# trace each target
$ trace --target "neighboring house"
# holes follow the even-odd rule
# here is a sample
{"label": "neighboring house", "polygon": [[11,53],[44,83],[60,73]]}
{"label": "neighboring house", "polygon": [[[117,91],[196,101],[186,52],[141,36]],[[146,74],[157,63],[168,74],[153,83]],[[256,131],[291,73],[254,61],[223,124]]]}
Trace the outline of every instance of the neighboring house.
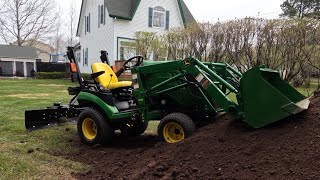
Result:
{"label": "neighboring house", "polygon": [[110,62],[113,66],[115,61],[129,56],[133,54],[124,54],[129,52],[128,42],[134,41],[134,32],[141,31],[155,32],[160,34],[171,28],[184,27],[188,24],[194,23],[195,20],[183,0],[83,0],[81,10],[77,32],[77,36],[80,37],[81,50],[80,67],[82,71],[87,73],[91,72],[91,64],[100,61],[100,50],[106,50],[109,54]]}
{"label": "neighboring house", "polygon": [[[43,62],[50,62],[52,58],[51,56],[55,51],[54,47],[53,47],[50,45],[40,41],[34,40],[26,40],[28,41],[23,41],[25,42],[21,45],[24,46],[30,46],[36,48],[37,53],[38,55],[38,59],[39,59]],[[17,42],[15,42],[11,44],[13,45],[17,45]]]}
{"label": "neighboring house", "polygon": [[27,77],[31,77],[33,72],[36,70],[36,59],[38,59],[38,55],[35,48],[33,47],[18,46],[8,45],[0,45],[0,76],[14,76]]}

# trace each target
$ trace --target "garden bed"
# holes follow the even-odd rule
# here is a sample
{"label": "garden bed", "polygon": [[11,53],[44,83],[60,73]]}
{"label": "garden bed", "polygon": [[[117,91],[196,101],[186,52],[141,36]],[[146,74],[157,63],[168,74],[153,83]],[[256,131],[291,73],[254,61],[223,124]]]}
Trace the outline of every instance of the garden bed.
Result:
{"label": "garden bed", "polygon": [[60,155],[62,153],[64,157],[90,166],[91,168],[84,172],[73,174],[74,178],[85,179],[153,179],[157,178],[170,179],[206,179],[210,178],[219,179],[303,179],[320,179],[320,174],[318,168],[320,164],[320,97],[319,93],[311,100],[310,108],[306,111],[295,116],[290,117],[272,125],[258,130],[251,129],[241,122],[233,120],[230,116],[227,115],[217,118],[209,125],[199,129],[192,137],[182,142],[175,144],[167,144],[159,141],[155,135],[145,135],[135,138],[127,139],[120,137],[116,138],[113,144],[106,147],[97,146],[91,147],[84,145],[77,139],[72,139],[66,140],[74,146],[76,150],[70,153],[54,152]]}

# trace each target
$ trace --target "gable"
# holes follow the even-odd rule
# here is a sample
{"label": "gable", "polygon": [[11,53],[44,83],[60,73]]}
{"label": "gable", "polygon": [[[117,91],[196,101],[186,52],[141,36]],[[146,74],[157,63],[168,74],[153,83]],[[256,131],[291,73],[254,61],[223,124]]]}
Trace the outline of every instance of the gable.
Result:
{"label": "gable", "polygon": [[[140,4],[141,0],[104,0],[105,7],[106,7],[110,17],[115,18],[132,21],[133,18]],[[196,22],[192,14],[183,0],[176,0],[178,3],[180,12],[183,22],[185,26]],[[83,22],[80,17],[83,17],[84,9],[86,8],[85,5],[87,0],[82,0],[81,10],[78,23],[77,36],[80,36],[80,30]]]}

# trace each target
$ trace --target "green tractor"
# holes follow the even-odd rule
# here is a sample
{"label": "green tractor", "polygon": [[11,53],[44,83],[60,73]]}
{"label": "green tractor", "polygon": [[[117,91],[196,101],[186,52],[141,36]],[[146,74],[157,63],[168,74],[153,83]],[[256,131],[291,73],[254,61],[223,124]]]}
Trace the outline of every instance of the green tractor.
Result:
{"label": "green tractor", "polygon": [[[110,143],[116,130],[127,136],[139,136],[147,129],[149,121],[160,120],[158,127],[158,135],[164,142],[175,143],[191,136],[200,123],[215,116],[220,112],[225,112],[255,128],[262,127],[307,109],[310,101],[281,79],[278,72],[262,66],[253,68],[242,74],[226,63],[213,63],[201,62],[194,58],[188,58],[184,60],[170,61],[144,61],[144,57],[136,56],[126,61],[123,68],[115,73],[109,66],[106,52],[102,52],[101,58],[103,62],[92,64],[92,81],[82,80],[77,62],[74,57],[73,48],[68,48],[67,54],[70,62],[71,71],[78,74],[79,86],[68,88],[69,94],[74,96],[68,105],[55,104],[47,109],[27,111],[25,113],[25,124],[27,129],[31,130],[54,124],[60,117],[77,118],[77,130],[82,142],[89,145]],[[124,72],[129,70],[132,74],[132,81],[119,81],[118,77]],[[227,97],[232,93],[238,101],[234,102]]]}

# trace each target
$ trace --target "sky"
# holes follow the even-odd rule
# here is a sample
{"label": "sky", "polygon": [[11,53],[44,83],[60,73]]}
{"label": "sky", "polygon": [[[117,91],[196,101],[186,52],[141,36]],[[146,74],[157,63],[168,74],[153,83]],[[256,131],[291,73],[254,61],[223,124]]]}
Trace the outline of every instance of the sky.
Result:
{"label": "sky", "polygon": [[[202,22],[211,22],[224,21],[237,18],[243,18],[247,16],[254,17],[268,18],[269,19],[274,18],[278,18],[281,11],[280,6],[284,0],[184,0],[193,15],[197,21]],[[64,17],[69,13],[70,5],[73,4],[75,5],[77,10],[77,14],[79,14],[82,0],[56,0],[57,4],[60,8],[62,13],[60,17]],[[0,40],[0,44],[4,42]]]}
{"label": "sky", "polygon": [[[254,17],[273,18],[277,18],[281,12],[280,4],[285,0],[184,0],[190,10],[194,16],[196,20],[202,22],[207,21],[214,22],[228,20],[238,18],[242,18],[248,16]],[[80,13],[81,0],[56,0],[60,6],[63,11],[67,12],[71,2],[74,1],[77,5],[78,10]]]}

